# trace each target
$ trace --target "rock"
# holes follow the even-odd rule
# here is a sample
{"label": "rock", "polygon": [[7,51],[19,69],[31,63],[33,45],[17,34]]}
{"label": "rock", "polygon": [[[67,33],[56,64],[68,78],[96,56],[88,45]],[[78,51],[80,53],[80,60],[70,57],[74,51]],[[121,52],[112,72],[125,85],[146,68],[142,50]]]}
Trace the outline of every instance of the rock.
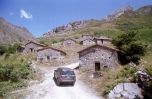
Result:
{"label": "rock", "polygon": [[135,73],[137,77],[138,81],[137,81],[139,86],[143,89],[143,94],[144,92],[145,99],[148,98],[148,99],[152,99],[152,90],[151,92],[152,87],[151,82],[152,84],[152,78],[147,72],[147,71],[143,69],[144,70],[140,70]]}
{"label": "rock", "polygon": [[144,96],[149,97],[147,98],[152,99],[152,93],[151,88],[152,90],[152,84],[151,86],[152,82],[152,77],[144,70],[139,70],[141,71],[137,71],[136,74],[138,81],[137,81],[139,86],[143,89],[144,93]]}
{"label": "rock", "polygon": [[[106,21],[112,21],[116,19],[122,15],[124,14],[128,14],[127,15],[132,13],[133,12],[134,12],[132,7],[130,6],[129,6],[119,9],[110,15],[107,16]],[[131,16],[130,14],[129,16]]]}
{"label": "rock", "polygon": [[143,95],[141,93],[141,87],[140,89],[136,83],[120,83],[116,86],[115,86],[113,90],[111,90],[108,96],[108,99],[136,99],[134,98],[142,99],[143,97]]}
{"label": "rock", "polygon": [[132,67],[136,67],[138,65],[134,64],[136,63],[130,62],[128,65]]}
{"label": "rock", "polygon": [[[138,76],[139,83],[143,84],[152,80],[152,77],[148,74],[147,73],[147,72],[143,70],[140,70],[136,72],[137,78]],[[147,85],[147,84],[146,83],[146,85]]]}
{"label": "rock", "polygon": [[43,37],[51,37],[56,34],[58,34],[63,35],[68,33],[72,31],[74,31],[81,28],[85,27],[86,23],[85,21],[73,21],[75,22],[71,22],[66,25],[59,26],[55,28],[50,31],[46,32],[48,33],[43,34]]}

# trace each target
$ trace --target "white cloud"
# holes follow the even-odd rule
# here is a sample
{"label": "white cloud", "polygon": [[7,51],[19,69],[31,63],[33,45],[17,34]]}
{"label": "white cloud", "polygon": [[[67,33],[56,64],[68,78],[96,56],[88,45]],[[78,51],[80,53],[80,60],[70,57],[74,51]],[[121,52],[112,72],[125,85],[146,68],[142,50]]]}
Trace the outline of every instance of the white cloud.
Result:
{"label": "white cloud", "polygon": [[28,19],[32,19],[33,17],[31,13],[27,12],[23,9],[21,9],[20,12],[20,17],[23,18]]}

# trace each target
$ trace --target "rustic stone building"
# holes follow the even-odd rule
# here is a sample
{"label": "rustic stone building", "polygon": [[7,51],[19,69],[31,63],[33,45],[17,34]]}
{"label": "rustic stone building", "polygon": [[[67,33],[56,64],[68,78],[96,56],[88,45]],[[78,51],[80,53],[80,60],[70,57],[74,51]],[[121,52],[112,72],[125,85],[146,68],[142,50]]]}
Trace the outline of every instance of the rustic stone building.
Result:
{"label": "rustic stone building", "polygon": [[63,41],[62,45],[67,46],[72,46],[76,44],[76,41],[72,39],[67,39]]}
{"label": "rustic stone building", "polygon": [[52,60],[59,60],[64,58],[66,54],[66,53],[60,50],[54,48],[48,47],[47,47],[37,50],[37,61],[46,62],[48,62]]}
{"label": "rustic stone building", "polygon": [[85,67],[95,69],[95,71],[97,71],[104,67],[113,67],[117,66],[118,60],[117,54],[117,50],[106,46],[100,45],[94,45],[92,46],[87,48],[83,50],[78,52],[79,54],[80,67]]}
{"label": "rustic stone building", "polygon": [[95,43],[95,41],[91,39],[85,39],[79,42],[81,43],[79,44],[84,45],[94,45]]}
{"label": "rustic stone building", "polygon": [[95,37],[93,40],[96,44],[101,45],[111,45],[112,43],[112,39],[104,37],[100,37],[100,38]]}
{"label": "rustic stone building", "polygon": [[47,46],[45,45],[44,45],[31,41],[25,44],[25,46],[24,51],[22,52],[27,53],[33,53],[37,52],[38,49],[42,49],[42,48]]}
{"label": "rustic stone building", "polygon": [[85,34],[86,35],[82,35],[82,38],[83,40],[88,39],[93,39],[95,37],[93,35]]}

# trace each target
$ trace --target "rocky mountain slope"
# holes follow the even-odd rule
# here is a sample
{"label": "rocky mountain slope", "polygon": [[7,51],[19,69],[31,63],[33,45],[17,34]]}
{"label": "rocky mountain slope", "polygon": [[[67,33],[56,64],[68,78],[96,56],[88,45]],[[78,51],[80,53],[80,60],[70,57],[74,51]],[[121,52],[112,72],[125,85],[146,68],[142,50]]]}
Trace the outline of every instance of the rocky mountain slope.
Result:
{"label": "rocky mountain slope", "polygon": [[84,28],[86,24],[86,21],[74,21],[76,22],[72,22],[66,25],[59,26],[44,34],[43,33],[43,37],[49,37],[55,34],[59,34],[63,35],[68,33],[73,32],[81,28]]}
{"label": "rocky mountain slope", "polygon": [[78,21],[71,23],[68,24],[64,26],[60,26],[46,33],[40,38],[38,40],[42,42],[44,42],[49,45],[50,44],[60,42],[65,39],[70,38],[76,39],[77,38],[81,37],[82,34],[87,34],[100,35],[111,37],[115,37],[119,34],[125,32],[126,32],[129,30],[138,30],[139,33],[138,38],[144,41],[152,42],[151,38],[152,36],[151,32],[152,32],[152,10],[152,5],[148,5],[150,6],[145,6],[135,10],[132,7],[128,6],[124,8],[122,8],[116,11],[110,15],[105,18],[101,20],[97,20],[93,19],[90,20]]}
{"label": "rocky mountain slope", "polygon": [[32,33],[31,33],[24,27],[20,27],[12,24],[6,21],[4,18],[0,17],[0,43],[6,43],[11,44],[13,42],[21,42],[27,40],[33,39],[33,37]]}

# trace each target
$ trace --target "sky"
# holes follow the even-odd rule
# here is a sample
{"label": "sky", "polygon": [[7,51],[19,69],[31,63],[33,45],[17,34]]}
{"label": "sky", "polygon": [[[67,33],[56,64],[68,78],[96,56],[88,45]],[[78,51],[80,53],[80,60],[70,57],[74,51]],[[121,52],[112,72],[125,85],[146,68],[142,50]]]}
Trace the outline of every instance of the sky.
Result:
{"label": "sky", "polygon": [[19,26],[26,27],[33,35],[37,37],[42,36],[42,34],[47,32],[53,28],[54,28],[61,25],[65,25],[69,23],[70,22],[82,20],[93,19],[101,19],[121,8],[125,7],[129,5],[133,7],[136,9],[143,6],[148,5],[152,5],[152,0],[0,0],[0,17],[2,17],[11,23]]}

